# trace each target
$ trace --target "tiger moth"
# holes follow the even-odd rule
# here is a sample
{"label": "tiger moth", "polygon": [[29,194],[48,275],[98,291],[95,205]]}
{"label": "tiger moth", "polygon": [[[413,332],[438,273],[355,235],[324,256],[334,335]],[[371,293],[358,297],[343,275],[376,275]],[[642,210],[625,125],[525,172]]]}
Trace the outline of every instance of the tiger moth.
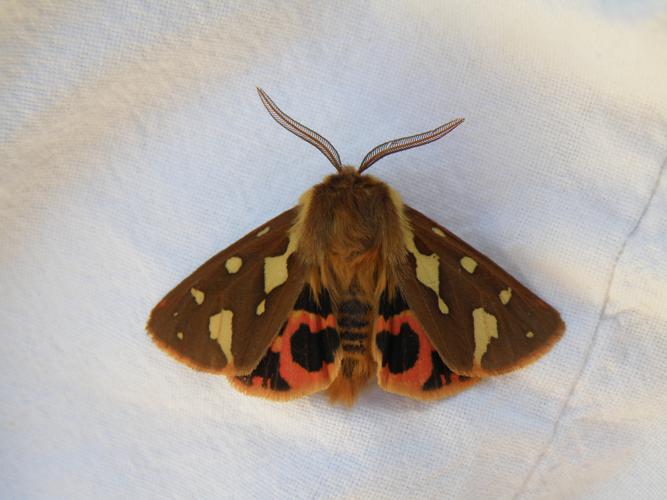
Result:
{"label": "tiger moth", "polygon": [[458,118],[427,132],[383,143],[368,152],[358,168],[342,164],[338,152],[325,138],[283,113],[262,89],[257,89],[262,102],[277,123],[320,150],[338,171],[304,193],[296,206],[268,221],[207,261],[164,297],[152,311],[146,328],[155,343],[169,354],[193,368],[227,376],[233,386],[246,394],[284,401],[326,390],[331,401],[351,405],[374,373],[381,389],[420,400],[440,399],[467,389],[486,377],[503,374],[540,358],[562,335],[565,327],[559,313],[487,257],[423,214],[404,203],[397,192],[379,179],[363,173],[374,163],[388,155],[441,139],[464,121]]}

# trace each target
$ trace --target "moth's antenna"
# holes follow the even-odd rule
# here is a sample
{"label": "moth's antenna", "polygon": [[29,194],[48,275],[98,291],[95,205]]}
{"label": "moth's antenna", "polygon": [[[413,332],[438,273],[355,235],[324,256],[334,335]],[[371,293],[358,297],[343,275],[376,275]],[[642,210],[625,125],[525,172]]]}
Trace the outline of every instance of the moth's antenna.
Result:
{"label": "moth's antenna", "polygon": [[327,158],[339,172],[342,170],[342,164],[338,153],[330,142],[316,132],[300,124],[280,110],[267,94],[258,86],[257,90],[264,105],[272,117],[282,126],[302,139],[313,145],[324,154]]}
{"label": "moth's antenna", "polygon": [[394,153],[426,144],[439,139],[447,134],[463,122],[464,118],[458,118],[430,131],[423,133],[386,142],[377,146],[366,155],[360,165],[358,172],[361,173],[382,158]]}

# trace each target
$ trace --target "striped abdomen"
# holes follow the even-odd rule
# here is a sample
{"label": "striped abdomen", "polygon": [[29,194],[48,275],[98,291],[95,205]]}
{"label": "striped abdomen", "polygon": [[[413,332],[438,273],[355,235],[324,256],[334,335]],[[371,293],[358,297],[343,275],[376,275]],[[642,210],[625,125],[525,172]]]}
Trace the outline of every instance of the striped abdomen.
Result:
{"label": "striped abdomen", "polygon": [[337,327],[341,342],[342,356],[341,367],[339,375],[328,390],[331,399],[346,402],[351,402],[355,399],[357,394],[366,383],[370,375],[374,370],[374,363],[371,356],[371,345],[373,318],[373,309],[370,303],[364,297],[354,293],[348,293],[342,297],[338,304],[335,314]]}

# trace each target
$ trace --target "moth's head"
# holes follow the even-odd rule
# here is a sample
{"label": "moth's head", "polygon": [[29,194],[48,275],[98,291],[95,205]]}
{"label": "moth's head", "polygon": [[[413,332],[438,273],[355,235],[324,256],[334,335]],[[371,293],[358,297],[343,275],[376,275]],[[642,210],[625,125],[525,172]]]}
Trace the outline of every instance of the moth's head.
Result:
{"label": "moth's head", "polygon": [[344,165],[337,173],[326,176],[323,181],[312,188],[312,196],[316,198],[318,202],[323,201],[318,198],[327,197],[341,201],[353,196],[359,201],[387,192],[387,185],[375,177],[370,175],[362,175],[357,168],[351,165]]}
{"label": "moth's head", "polygon": [[351,219],[360,219],[357,223],[362,224],[364,220],[373,220],[380,216],[378,207],[392,204],[392,197],[398,196],[389,186],[379,179],[371,175],[366,174],[362,175],[357,168],[351,165],[343,165],[339,172],[326,176],[321,183],[316,185],[305,193],[304,198],[308,198],[309,205],[320,207],[323,212],[332,213],[343,210],[348,212]]}
{"label": "moth's head", "polygon": [[319,134],[299,123],[281,111],[262,89],[257,88],[261,100],[273,118],[282,126],[299,137],[313,145],[325,155],[342,176],[349,176],[353,174],[348,169],[354,170],[359,175],[380,159],[388,155],[432,142],[444,136],[463,122],[464,118],[458,118],[427,132],[389,141],[381,144],[372,149],[363,159],[358,169],[348,166],[343,166],[338,153],[331,143]]}

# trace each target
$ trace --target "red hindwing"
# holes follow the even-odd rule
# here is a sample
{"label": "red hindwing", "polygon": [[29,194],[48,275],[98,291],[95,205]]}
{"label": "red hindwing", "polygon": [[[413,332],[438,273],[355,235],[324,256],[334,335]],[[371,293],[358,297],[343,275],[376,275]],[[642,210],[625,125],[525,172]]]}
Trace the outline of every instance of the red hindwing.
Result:
{"label": "red hindwing", "polygon": [[326,291],[321,292],[319,304],[314,302],[310,287],[306,284],[296,305],[268,350],[257,366],[248,376],[229,376],[233,386],[246,394],[280,400],[292,399],[323,390],[330,385],[337,375],[340,365],[339,347],[340,341],[336,328],[336,323]]}
{"label": "red hindwing", "polygon": [[388,300],[387,293],[383,294],[378,315],[374,327],[373,353],[378,366],[377,377],[379,386],[387,391],[422,400],[438,399],[452,395],[477,383],[479,379],[459,375],[451,371],[442,360],[426,335],[423,327],[397,289],[392,300]]}

